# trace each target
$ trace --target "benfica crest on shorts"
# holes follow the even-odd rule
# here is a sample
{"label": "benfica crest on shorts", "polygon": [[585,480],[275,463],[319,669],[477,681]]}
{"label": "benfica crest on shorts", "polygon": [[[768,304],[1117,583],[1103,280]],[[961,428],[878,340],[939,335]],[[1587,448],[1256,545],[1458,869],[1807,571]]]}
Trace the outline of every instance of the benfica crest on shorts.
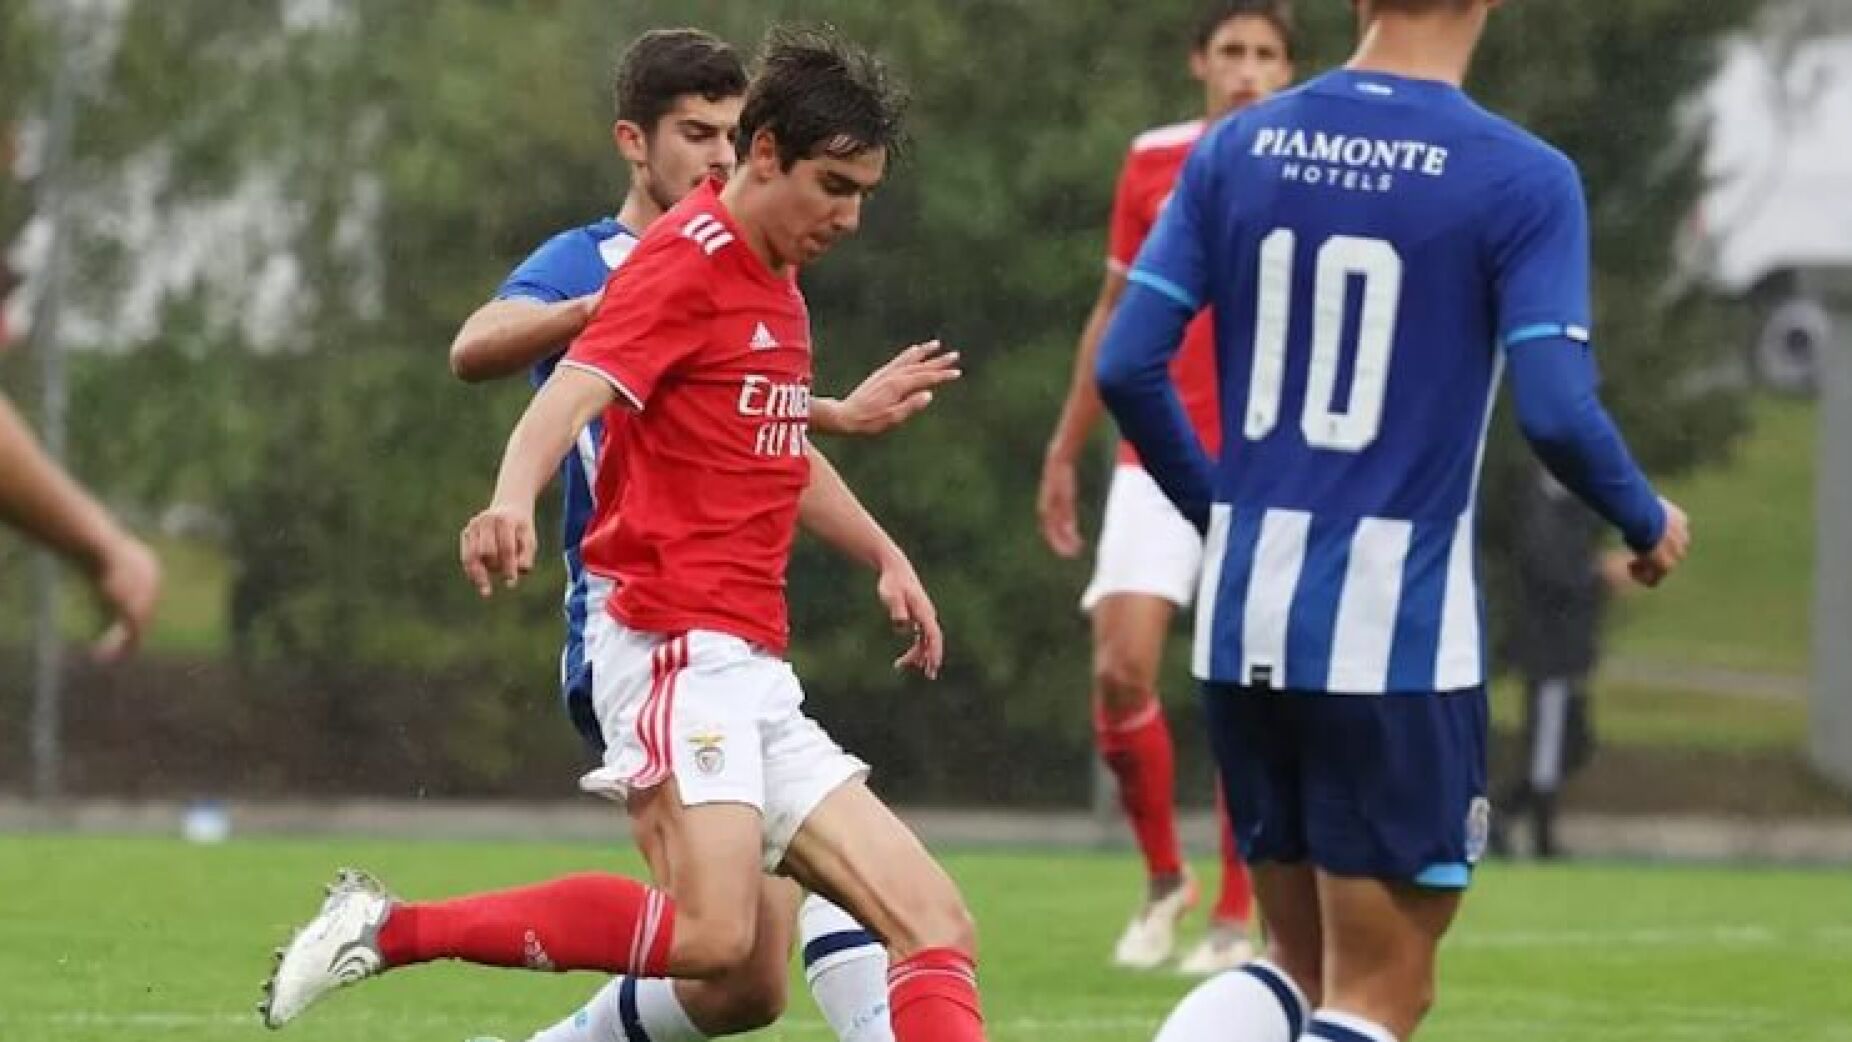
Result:
{"label": "benfica crest on shorts", "polygon": [[707,731],[689,735],[689,741],[694,746],[693,757],[695,766],[702,774],[711,776],[719,774],[725,767],[725,756],[722,746],[725,736],[717,732]]}

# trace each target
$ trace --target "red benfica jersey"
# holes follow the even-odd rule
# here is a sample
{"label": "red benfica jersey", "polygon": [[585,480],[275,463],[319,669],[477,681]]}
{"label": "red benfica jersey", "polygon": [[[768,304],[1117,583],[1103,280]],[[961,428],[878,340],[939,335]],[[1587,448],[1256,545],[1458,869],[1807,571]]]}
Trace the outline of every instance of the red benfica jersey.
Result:
{"label": "red benfica jersey", "polygon": [[[1157,128],[1141,134],[1133,142],[1117,185],[1110,224],[1108,265],[1123,274],[1132,267],[1139,249],[1154,226],[1185,160],[1205,128],[1201,120]],[[1186,412],[1206,449],[1212,456],[1218,452],[1221,437],[1212,316],[1205,310],[1188,327],[1181,348],[1172,361],[1171,372]],[[1122,441],[1119,453],[1121,463],[1139,462],[1130,444]]]}
{"label": "red benfica jersey", "polygon": [[606,608],[629,628],[675,634],[698,628],[727,633],[782,654],[789,640],[785,578],[800,496],[808,484],[807,436],[812,370],[807,306],[793,278],[776,276],[754,255],[718,196],[720,182],[710,180],[651,226],[627,261],[612,274],[597,313],[560,364],[594,372],[609,382],[634,413],[610,429],[599,465],[595,511],[581,548],[585,567],[617,583]]}

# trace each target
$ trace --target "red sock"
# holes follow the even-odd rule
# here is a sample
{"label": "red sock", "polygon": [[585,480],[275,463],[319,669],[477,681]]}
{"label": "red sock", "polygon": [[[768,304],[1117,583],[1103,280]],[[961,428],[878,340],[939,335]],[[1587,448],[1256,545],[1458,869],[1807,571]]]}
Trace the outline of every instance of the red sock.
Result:
{"label": "red sock", "polygon": [[1252,913],[1252,885],[1246,865],[1242,860],[1232,830],[1220,777],[1218,775],[1215,786],[1217,816],[1220,827],[1222,866],[1221,889],[1211,918],[1217,922],[1247,924]]}
{"label": "red sock", "polygon": [[954,948],[925,949],[889,968],[889,1014],[895,1042],[982,1042],[985,1038],[973,959]]}
{"label": "red sock", "polygon": [[436,902],[397,904],[380,931],[379,943],[386,965],[395,967],[450,957],[484,965],[556,971],[585,970],[652,976],[665,976],[675,920],[675,907],[668,895],[634,880],[609,874],[582,874],[530,886]]}
{"label": "red sock", "polygon": [[1162,706],[1155,696],[1128,713],[1115,714],[1100,703],[1095,706],[1095,735],[1103,759],[1117,779],[1121,803],[1152,877],[1175,876],[1182,871],[1174,808],[1174,753],[1172,741]]}

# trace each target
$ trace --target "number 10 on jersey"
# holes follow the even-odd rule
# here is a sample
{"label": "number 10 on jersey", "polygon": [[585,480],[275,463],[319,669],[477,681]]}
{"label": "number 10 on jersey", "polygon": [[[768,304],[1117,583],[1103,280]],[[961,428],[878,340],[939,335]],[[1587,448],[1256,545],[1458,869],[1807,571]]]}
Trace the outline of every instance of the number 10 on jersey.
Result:
{"label": "number 10 on jersey", "polygon": [[[1358,453],[1373,443],[1380,429],[1399,306],[1404,263],[1393,246],[1384,240],[1340,235],[1328,238],[1318,250],[1312,303],[1311,340],[1305,398],[1300,420],[1301,430],[1310,447]],[[1263,440],[1278,424],[1291,317],[1293,273],[1298,235],[1284,227],[1270,233],[1261,243],[1253,359],[1243,435],[1250,441]],[[1363,296],[1357,332],[1352,378],[1346,402],[1334,404],[1352,275],[1360,278]]]}

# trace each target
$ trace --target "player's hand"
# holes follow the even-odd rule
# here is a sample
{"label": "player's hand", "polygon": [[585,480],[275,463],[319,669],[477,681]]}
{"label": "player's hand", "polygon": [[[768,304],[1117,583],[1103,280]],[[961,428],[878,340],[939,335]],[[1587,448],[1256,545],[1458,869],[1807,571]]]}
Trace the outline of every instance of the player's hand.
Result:
{"label": "player's hand", "polygon": [[574,299],[579,306],[579,320],[581,329],[590,324],[597,312],[604,294],[604,289],[602,285],[597,291]]}
{"label": "player's hand", "polygon": [[460,559],[465,574],[482,597],[490,597],[497,578],[510,588],[533,567],[537,545],[532,510],[503,504],[495,504],[473,517],[464,528],[460,537]]}
{"label": "player's hand", "polygon": [[840,404],[843,432],[861,435],[880,434],[897,427],[927,407],[933,399],[933,389],[959,378],[963,373],[956,367],[961,355],[955,351],[943,351],[940,341],[933,340],[907,347],[861,382]]}
{"label": "player's hand", "polygon": [[1660,541],[1649,553],[1636,555],[1630,563],[1629,570],[1634,580],[1644,586],[1653,587],[1658,585],[1677,568],[1688,554],[1691,540],[1687,515],[1675,504],[1662,498],[1661,502],[1666,512],[1666,525]]}
{"label": "player's hand", "polygon": [[152,619],[161,592],[163,576],[159,561],[149,547],[134,537],[124,534],[107,547],[99,559],[93,578],[95,592],[113,620],[91,650],[100,661],[112,662],[121,659],[136,648]]}
{"label": "player's hand", "polygon": [[1603,552],[1599,557],[1596,564],[1596,571],[1602,583],[1608,591],[1619,594],[1624,594],[1633,588],[1632,566],[1635,555],[1624,549],[1616,549]]}
{"label": "player's hand", "polygon": [[1077,483],[1076,467],[1070,459],[1051,453],[1045,460],[1037,498],[1037,509],[1043,538],[1053,552],[1063,558],[1071,559],[1079,555],[1085,545],[1079,530],[1076,511]]}
{"label": "player's hand", "polygon": [[937,679],[943,659],[944,642],[934,606],[918,576],[910,564],[902,559],[882,569],[877,585],[877,593],[896,631],[911,638],[911,645],[894,663],[895,670],[916,669],[929,679]]}

